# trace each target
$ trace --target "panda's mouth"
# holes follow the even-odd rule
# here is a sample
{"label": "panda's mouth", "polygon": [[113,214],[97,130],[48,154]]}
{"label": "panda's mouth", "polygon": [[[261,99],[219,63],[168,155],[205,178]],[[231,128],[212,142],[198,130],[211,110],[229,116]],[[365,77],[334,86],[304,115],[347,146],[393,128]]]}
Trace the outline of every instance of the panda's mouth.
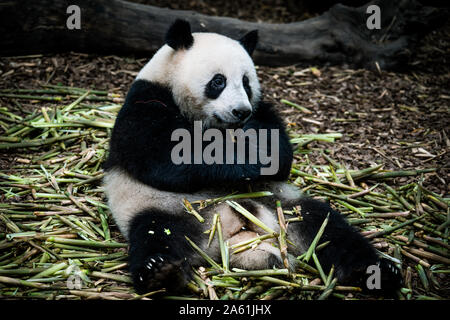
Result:
{"label": "panda's mouth", "polygon": [[233,127],[237,127],[241,126],[245,123],[247,119],[245,121],[237,120],[226,120],[221,117],[216,113],[214,113],[213,116],[217,123],[222,126],[231,128]]}

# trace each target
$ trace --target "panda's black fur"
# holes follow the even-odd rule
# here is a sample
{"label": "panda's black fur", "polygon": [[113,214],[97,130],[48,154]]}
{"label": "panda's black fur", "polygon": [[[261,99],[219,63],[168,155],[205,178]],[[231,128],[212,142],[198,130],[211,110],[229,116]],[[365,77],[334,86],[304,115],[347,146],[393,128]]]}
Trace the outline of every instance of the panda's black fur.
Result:
{"label": "panda's black fur", "polygon": [[[250,119],[244,124],[243,129],[279,129],[279,169],[277,174],[270,176],[260,176],[261,163],[240,165],[214,164],[186,164],[174,165],[170,156],[172,148],[176,143],[171,141],[171,134],[175,129],[184,128],[192,133],[193,123],[182,115],[170,88],[160,84],[141,79],[134,82],[118,115],[111,137],[109,155],[105,165],[106,176],[118,171],[142,184],[142,188],[150,187],[154,190],[166,191],[168,195],[177,198],[181,194],[196,195],[203,190],[212,190],[212,194],[225,195],[234,191],[248,192],[249,185],[255,191],[265,190],[262,185],[274,192],[274,196],[236,201],[253,213],[262,208],[276,216],[275,200],[281,200],[284,209],[300,206],[303,221],[289,224],[287,233],[296,246],[289,246],[289,251],[294,257],[300,255],[312,242],[328,213],[330,217],[320,242],[330,241],[328,245],[316,254],[326,274],[333,265],[340,283],[358,284],[365,288],[368,275],[366,271],[368,266],[378,264],[381,271],[381,292],[390,292],[399,287],[401,279],[398,269],[388,260],[379,257],[370,243],[337,212],[326,203],[300,196],[295,198],[283,197],[275,182],[288,179],[293,158],[292,148],[282,122],[271,104],[261,101],[256,106]],[[173,207],[161,205],[141,209],[130,217],[125,236],[129,241],[129,267],[137,293],[164,287],[170,292],[181,291],[191,275],[192,267],[205,263],[186,241],[186,235],[196,244],[203,243],[209,236],[203,232],[210,228],[211,216],[223,208],[218,205],[198,211],[208,220],[202,224],[185,212],[180,200],[179,206]],[[185,26],[178,22],[170,30],[166,39],[172,47],[188,49],[192,44]],[[265,268],[284,267],[281,261],[276,255],[266,252],[265,260],[259,263]],[[250,33],[241,43],[250,54],[255,47],[256,33]],[[237,214],[233,218],[242,220],[242,226],[250,229],[254,227]],[[175,31],[182,32],[182,37],[173,36]],[[230,236],[239,234],[241,230],[230,232]],[[228,226],[224,222],[223,228],[225,234]],[[217,252],[212,252],[213,258],[218,258]],[[253,268],[247,261],[246,268]],[[259,229],[251,229],[257,233]]]}

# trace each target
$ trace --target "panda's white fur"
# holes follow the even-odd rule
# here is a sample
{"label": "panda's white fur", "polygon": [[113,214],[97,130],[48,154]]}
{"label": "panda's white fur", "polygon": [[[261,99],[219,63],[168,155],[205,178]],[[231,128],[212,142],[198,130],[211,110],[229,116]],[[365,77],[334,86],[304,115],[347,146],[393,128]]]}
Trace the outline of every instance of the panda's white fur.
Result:
{"label": "panda's white fur", "polygon": [[[193,120],[202,120],[205,127],[218,125],[213,115],[218,114],[222,119],[231,121],[231,109],[239,105],[244,105],[251,109],[260,100],[260,86],[253,61],[240,43],[230,38],[214,33],[193,33],[194,45],[187,50],[175,50],[167,45],[161,47],[137,75],[136,80],[140,79],[163,84],[171,88],[176,102],[179,106],[183,114]],[[227,86],[218,99],[211,100],[206,98],[204,94],[204,87],[214,75],[219,73],[225,75],[227,79]],[[250,102],[242,85],[242,75],[247,75],[253,95]]]}

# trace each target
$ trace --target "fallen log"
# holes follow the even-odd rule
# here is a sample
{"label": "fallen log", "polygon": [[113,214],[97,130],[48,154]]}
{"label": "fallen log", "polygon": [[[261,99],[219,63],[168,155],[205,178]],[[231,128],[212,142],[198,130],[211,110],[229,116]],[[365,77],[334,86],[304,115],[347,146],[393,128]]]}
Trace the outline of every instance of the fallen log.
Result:
{"label": "fallen log", "polygon": [[[76,2],[81,10],[80,29],[69,30],[65,24],[70,15],[66,8],[73,3],[63,0],[21,0],[0,2],[0,55],[5,56],[63,52],[68,51],[142,55],[149,56],[162,45],[164,36],[169,24],[177,18],[188,20],[191,24],[193,31],[202,32],[206,31],[222,33],[236,39],[251,30],[259,29],[260,40],[253,57],[257,64],[275,66],[298,64],[344,64],[354,67],[373,68],[392,69],[400,68],[407,60],[417,40],[427,32],[441,24],[447,16],[447,10],[422,6],[417,0],[377,0],[357,8],[337,4],[320,16],[296,23],[278,24],[247,22],[232,18],[201,15],[192,11],[173,10],[118,0],[81,0]],[[366,12],[368,4],[377,4],[381,10],[381,29],[368,30],[366,21],[370,15]]]}

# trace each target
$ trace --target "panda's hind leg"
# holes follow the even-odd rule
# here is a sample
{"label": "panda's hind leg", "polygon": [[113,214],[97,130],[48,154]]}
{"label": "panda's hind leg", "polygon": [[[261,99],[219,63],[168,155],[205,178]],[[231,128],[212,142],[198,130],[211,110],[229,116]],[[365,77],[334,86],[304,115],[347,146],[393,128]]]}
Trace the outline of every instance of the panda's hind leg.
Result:
{"label": "panda's hind leg", "polygon": [[[317,252],[318,259],[325,272],[329,271],[333,264],[335,268],[335,275],[341,283],[358,284],[364,289],[371,289],[373,293],[377,292],[382,293],[392,291],[400,287],[401,281],[401,277],[400,272],[395,265],[391,262],[378,256],[374,248],[355,228],[348,224],[344,217],[338,212],[333,210],[327,203],[304,197],[298,200],[297,204],[300,206],[303,220],[300,222],[290,224],[288,228],[288,234],[298,234],[301,238],[301,242],[309,247],[329,212],[329,220],[319,243],[330,241],[328,245]],[[367,268],[372,265],[379,267],[381,280],[381,288],[367,288],[367,278],[371,275]]]}
{"label": "panda's hind leg", "polygon": [[129,270],[131,274],[135,290],[140,294],[156,289],[165,288],[170,292],[179,292],[183,290],[186,284],[190,279],[191,275],[190,264],[189,262],[195,254],[193,250],[185,239],[185,235],[188,234],[194,242],[198,240],[197,232],[193,232],[198,228],[193,220],[188,216],[148,209],[142,212],[135,217],[130,225],[129,234]]}

